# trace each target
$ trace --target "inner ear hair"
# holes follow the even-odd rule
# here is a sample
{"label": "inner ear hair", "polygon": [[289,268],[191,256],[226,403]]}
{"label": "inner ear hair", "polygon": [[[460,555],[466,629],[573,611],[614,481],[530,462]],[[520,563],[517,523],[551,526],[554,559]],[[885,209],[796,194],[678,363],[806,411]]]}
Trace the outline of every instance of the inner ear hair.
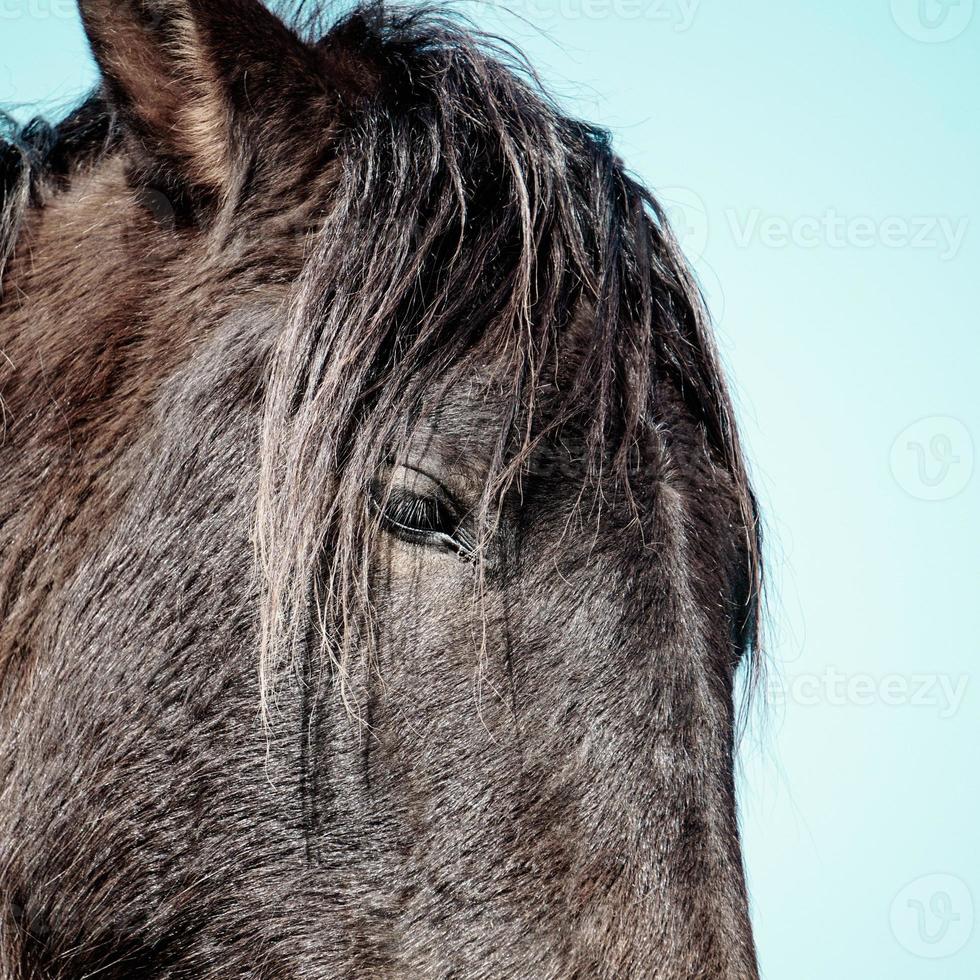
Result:
{"label": "inner ear hair", "polygon": [[273,105],[280,107],[287,93],[313,94],[320,80],[317,54],[258,0],[79,0],[82,19],[102,75],[105,94],[148,157],[197,190],[222,199],[233,185],[236,164],[251,136],[258,140]]}

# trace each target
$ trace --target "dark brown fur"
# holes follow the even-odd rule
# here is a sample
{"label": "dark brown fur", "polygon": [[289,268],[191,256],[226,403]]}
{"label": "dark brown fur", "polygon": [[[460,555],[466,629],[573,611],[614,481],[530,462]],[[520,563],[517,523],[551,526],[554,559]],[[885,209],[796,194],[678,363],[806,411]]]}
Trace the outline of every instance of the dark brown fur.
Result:
{"label": "dark brown fur", "polygon": [[[755,978],[733,790],[734,671],[754,640],[760,577],[755,513],[728,400],[696,289],[653,199],[625,173],[600,132],[561,115],[518,61],[438,14],[365,8],[305,42],[253,0],[81,0],[85,23],[104,74],[103,91],[53,131],[38,123],[4,145],[0,223],[0,389],[5,427],[0,468],[0,978],[111,978]],[[452,523],[428,527],[452,507]]]}

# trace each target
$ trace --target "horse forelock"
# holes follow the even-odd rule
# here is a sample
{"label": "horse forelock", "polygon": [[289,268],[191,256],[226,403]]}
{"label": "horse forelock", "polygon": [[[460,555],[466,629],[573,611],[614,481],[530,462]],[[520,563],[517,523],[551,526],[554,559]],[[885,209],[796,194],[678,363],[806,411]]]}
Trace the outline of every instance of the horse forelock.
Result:
{"label": "horse forelock", "polygon": [[487,471],[480,521],[489,535],[496,507],[542,440],[576,419],[585,433],[587,480],[611,471],[629,496],[635,450],[643,431],[656,423],[658,376],[675,376],[719,465],[731,475],[745,532],[748,585],[744,635],[750,642],[758,628],[761,567],[755,509],[727,393],[700,294],[657,203],[612,154],[607,133],[562,115],[517,54],[437,10],[382,15],[373,7],[341,22],[319,42],[328,51],[355,34],[377,84],[345,105],[338,135],[339,174],[331,207],[304,273],[272,367],[263,441],[258,534],[265,586],[263,672],[267,695],[292,656],[312,605],[320,612],[322,647],[343,676],[363,635],[355,624],[369,618],[367,568],[372,532],[363,489],[432,413],[447,389],[488,375],[506,407]]}

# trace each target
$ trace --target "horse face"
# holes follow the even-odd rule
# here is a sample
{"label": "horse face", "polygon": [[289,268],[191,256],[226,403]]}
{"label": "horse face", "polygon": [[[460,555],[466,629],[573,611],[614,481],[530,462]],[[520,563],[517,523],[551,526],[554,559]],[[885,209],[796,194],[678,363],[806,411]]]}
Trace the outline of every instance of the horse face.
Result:
{"label": "horse face", "polygon": [[[33,665],[26,684],[8,687],[9,750],[2,839],[22,842],[4,867],[3,975],[366,977],[755,977],[734,806],[732,685],[752,595],[753,530],[724,391],[677,252],[646,214],[643,196],[594,133],[555,114],[465,36],[438,23],[352,18],[320,44],[305,44],[252,0],[214,3],[86,0],[81,5],[115,119],[105,158],[88,160],[28,223],[32,262],[13,261],[25,305],[6,322],[46,324],[43,363],[64,379],[65,397],[32,409],[30,377],[6,392],[21,418],[50,418],[12,434],[19,486],[31,507],[4,496],[0,524],[12,536],[5,644]],[[80,717],[67,739],[52,719]],[[23,542],[49,541],[50,561]]]}

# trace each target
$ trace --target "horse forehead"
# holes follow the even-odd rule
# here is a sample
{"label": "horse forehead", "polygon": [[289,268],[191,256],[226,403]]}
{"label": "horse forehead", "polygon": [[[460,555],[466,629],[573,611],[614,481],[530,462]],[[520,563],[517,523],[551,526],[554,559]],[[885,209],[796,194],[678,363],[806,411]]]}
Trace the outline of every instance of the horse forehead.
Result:
{"label": "horse forehead", "polygon": [[[464,495],[483,491],[513,405],[510,395],[487,375],[481,374],[469,382],[454,386],[444,392],[435,406],[412,424],[399,454],[401,463],[435,472]],[[556,503],[566,496],[578,500],[589,495],[589,485],[598,493],[600,485],[615,483],[619,475],[611,460],[597,461],[583,433],[571,426],[535,444],[518,478],[522,498],[528,504],[538,488]],[[650,502],[665,471],[666,445],[661,425],[642,425],[632,452],[631,489]],[[538,393],[538,425],[547,418],[548,408],[558,389],[548,386]],[[513,436],[520,442],[524,424],[522,420]]]}

